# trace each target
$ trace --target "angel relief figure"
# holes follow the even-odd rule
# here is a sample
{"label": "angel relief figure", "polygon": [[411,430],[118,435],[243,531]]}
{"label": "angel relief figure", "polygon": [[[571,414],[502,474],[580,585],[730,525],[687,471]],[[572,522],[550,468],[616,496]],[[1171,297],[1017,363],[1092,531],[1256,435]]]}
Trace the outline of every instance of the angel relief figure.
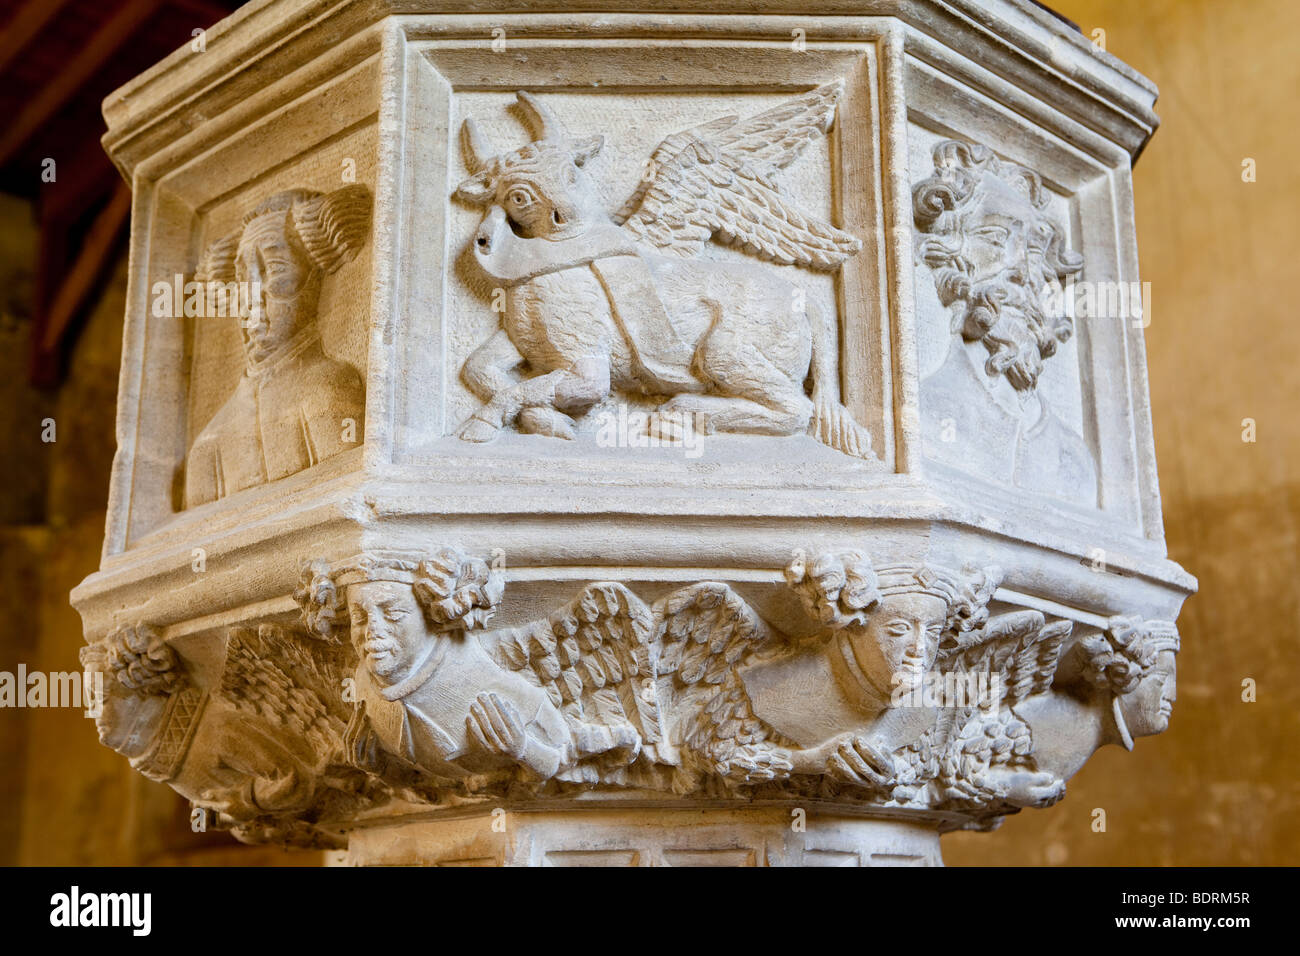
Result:
{"label": "angel relief figure", "polygon": [[462,126],[462,144],[472,176],[458,186],[456,197],[487,209],[473,241],[473,261],[493,287],[506,290],[502,326],[465,361],[461,377],[484,403],[460,429],[461,439],[488,442],[512,424],[524,432],[574,439],[576,419],[613,392],[658,400],[647,430],[660,440],[677,441],[684,431],[793,435],[807,433],[846,454],[873,460],[869,435],[838,400],[835,320],[822,315],[798,286],[758,262],[714,261],[700,256],[710,238],[738,247],[767,262],[831,271],[861,250],[861,240],[795,208],[779,189],[774,177],[832,125],[841,85],[826,85],[749,119],[728,116],[666,138],[652,156],[653,175],[614,216],[601,207],[586,166],[603,146],[603,136],[574,137],[542,102],[527,92],[517,93],[519,105],[535,126],[535,141],[510,153],[495,153],[470,118]]}
{"label": "angel relief figure", "polygon": [[[382,775],[417,773],[472,790],[507,785],[738,791],[787,778],[814,791],[829,784],[881,805],[974,809],[986,814],[1053,802],[1063,791],[1063,780],[1035,765],[1030,730],[1015,708],[1049,689],[1070,622],[1047,623],[1037,610],[989,616],[987,607],[999,579],[995,569],[961,574],[930,565],[873,567],[859,551],[834,552],[794,561],[786,579],[811,620],[807,635],[781,634],[725,582],[702,582],[672,592],[650,606],[620,582],[592,582],[556,611],[518,626],[487,629],[505,592],[502,576],[482,560],[447,547],[430,555],[367,553],[331,566],[308,565],[296,596],[311,634],[336,643],[345,628],[357,653],[356,704],[345,739],[351,765]],[[979,676],[989,691],[954,701],[916,694],[936,676]]]}
{"label": "angel relief figure", "polygon": [[[1029,728],[1012,710],[1019,702],[1048,690],[1070,622],[1048,623],[1036,610],[989,617],[987,606],[999,578],[996,568],[964,575],[928,565],[875,568],[857,551],[797,558],[786,577],[821,630],[811,639],[797,641],[778,633],[726,584],[700,584],[669,596],[656,609],[664,622],[659,669],[671,687],[660,692],[664,708],[675,714],[671,737],[683,751],[685,766],[719,776],[733,786],[797,777],[828,778],[874,801],[902,805],[1007,809],[1052,803],[1063,794],[1063,781],[1035,767]],[[927,682],[948,673],[984,676],[987,693],[955,701],[923,691]]]}
{"label": "angel relief figure", "polygon": [[485,631],[503,595],[502,574],[482,560],[445,548],[430,555],[364,554],[332,566],[307,565],[296,597],[310,632],[330,642],[346,627],[361,661],[356,673],[357,705],[348,734],[354,762],[375,768],[396,757],[398,767],[416,770],[445,781],[600,782],[620,782],[624,771],[659,737],[654,697],[641,693],[653,669],[648,643],[654,634],[648,607],[619,584],[591,584],[564,608],[524,626]]}

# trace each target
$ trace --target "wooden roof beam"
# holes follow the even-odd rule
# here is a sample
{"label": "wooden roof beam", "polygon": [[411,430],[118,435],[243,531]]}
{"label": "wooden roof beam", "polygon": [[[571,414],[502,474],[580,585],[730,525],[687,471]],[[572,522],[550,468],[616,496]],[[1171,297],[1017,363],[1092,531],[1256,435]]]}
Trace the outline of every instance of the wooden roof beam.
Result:
{"label": "wooden roof beam", "polygon": [[98,29],[78,55],[46,85],[41,88],[10,125],[0,133],[0,166],[7,164],[22,147],[76,94],[79,89],[99,71],[143,23],[157,11],[162,0],[139,0],[122,6]]}

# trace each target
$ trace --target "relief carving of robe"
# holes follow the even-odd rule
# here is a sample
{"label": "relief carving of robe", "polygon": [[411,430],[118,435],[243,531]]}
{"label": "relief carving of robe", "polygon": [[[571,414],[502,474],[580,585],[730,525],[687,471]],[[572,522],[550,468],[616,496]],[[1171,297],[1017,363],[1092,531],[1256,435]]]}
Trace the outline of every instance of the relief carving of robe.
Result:
{"label": "relief carving of robe", "polygon": [[[347,449],[358,446],[363,439],[364,387],[359,374],[349,365],[326,356],[314,327],[292,340],[280,354],[247,367],[235,391],[195,439],[186,460],[185,506],[189,508],[225,497],[242,490],[297,473]],[[345,418],[355,422],[354,436],[345,436]],[[345,442],[344,437],[355,437],[355,442]]]}

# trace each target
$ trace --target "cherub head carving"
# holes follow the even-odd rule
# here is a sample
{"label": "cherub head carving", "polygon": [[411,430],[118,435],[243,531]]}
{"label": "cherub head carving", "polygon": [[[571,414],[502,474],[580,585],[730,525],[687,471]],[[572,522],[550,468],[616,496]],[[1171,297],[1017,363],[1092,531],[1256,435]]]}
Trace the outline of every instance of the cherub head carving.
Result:
{"label": "cherub head carving", "polygon": [[1082,270],[1083,258],[1067,248],[1065,235],[1045,211],[1050,198],[1036,172],[997,158],[987,147],[948,140],[934,147],[934,173],[914,187],[914,220],[923,234],[918,253],[933,271],[937,293],[944,306],[958,305],[953,327],[967,342],[982,341],[989,354],[985,369],[990,376],[1004,375],[1015,389],[1025,391],[1035,388],[1044,363],[1073,332],[1072,320],[1061,310],[1049,315],[1045,293],[1059,294],[1063,281]]}
{"label": "cherub head carving", "polygon": [[351,639],[377,681],[389,687],[404,681],[420,667],[442,634],[451,639],[462,631],[482,627],[491,619],[505,591],[502,575],[480,558],[466,558],[454,549],[445,548],[430,557],[367,553],[328,569],[319,563],[304,565],[301,586],[295,593],[305,625],[318,637],[335,642],[345,621],[350,625]]}
{"label": "cherub head carving", "polygon": [[934,666],[943,635],[963,632],[979,626],[987,619],[987,604],[996,585],[997,573],[993,568],[966,577],[938,567],[901,565],[875,569],[861,552],[850,550],[820,554],[810,559],[801,554],[786,570],[786,577],[811,615],[835,632],[840,652],[832,660],[847,692],[865,692],[878,701],[888,701],[899,686],[915,687]]}
{"label": "cherub head carving", "polygon": [[327,194],[306,190],[286,190],[264,199],[243,217],[241,228],[214,242],[206,249],[195,279],[205,283],[238,283],[250,291],[236,300],[247,305],[241,323],[246,354],[251,363],[270,356],[316,318],[321,279],[352,259],[363,245],[369,231],[371,202],[367,188],[352,184]]}
{"label": "cherub head carving", "polygon": [[1092,683],[1113,692],[1112,708],[1123,744],[1131,749],[1133,738],[1161,733],[1167,728],[1176,698],[1176,657],[1180,644],[1178,631],[1172,622],[1142,620],[1133,616],[1112,617],[1108,630],[1080,642],[1084,657],[1084,677]]}

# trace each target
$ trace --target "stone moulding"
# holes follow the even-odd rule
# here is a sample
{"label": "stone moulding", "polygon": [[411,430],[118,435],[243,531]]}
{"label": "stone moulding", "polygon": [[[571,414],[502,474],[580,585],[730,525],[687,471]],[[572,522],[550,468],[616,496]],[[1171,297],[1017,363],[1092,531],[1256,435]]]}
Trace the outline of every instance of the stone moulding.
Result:
{"label": "stone moulding", "polygon": [[[107,100],[105,146],[136,191],[118,430],[103,565],[72,594],[86,627],[85,665],[106,673],[101,739],[246,840],[348,847],[354,862],[857,864],[939,862],[938,833],[1054,803],[1094,749],[1162,731],[1173,703],[1178,610],[1196,582],[1165,556],[1140,322],[1059,314],[1065,284],[1137,281],[1130,166],[1156,125],[1153,85],[1031,3],[906,0],[817,5],[684,3],[647,13],[619,3],[500,4],[255,0],[208,32],[205,53],[179,51]],[[250,286],[238,315],[165,314],[150,291],[177,279]]]}

